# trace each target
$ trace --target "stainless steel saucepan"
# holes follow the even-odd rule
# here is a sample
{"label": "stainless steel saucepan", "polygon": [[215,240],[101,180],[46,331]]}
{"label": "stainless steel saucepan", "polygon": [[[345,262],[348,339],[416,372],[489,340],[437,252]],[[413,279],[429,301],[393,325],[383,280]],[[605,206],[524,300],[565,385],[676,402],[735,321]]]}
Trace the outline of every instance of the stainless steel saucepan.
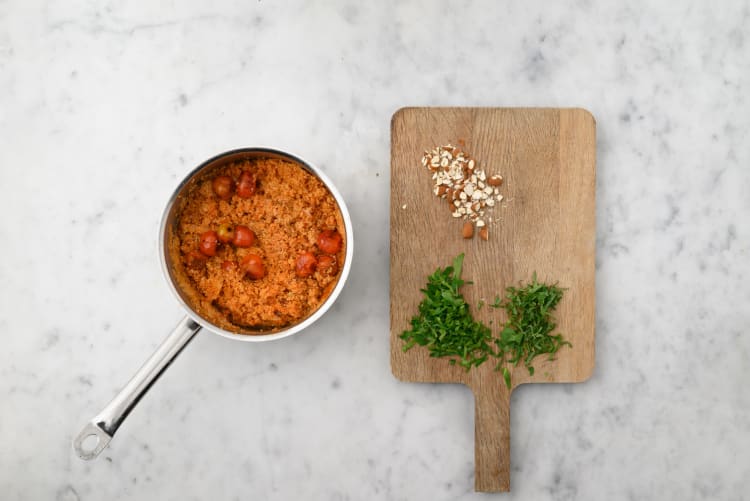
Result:
{"label": "stainless steel saucepan", "polygon": [[[172,291],[187,313],[152,355],[104,409],[86,424],[73,441],[73,447],[80,458],[88,460],[95,458],[108,444],[124,420],[159,377],[199,331],[204,330],[236,341],[255,342],[272,341],[292,335],[308,327],[324,314],[334,302],[341,291],[351,268],[353,249],[353,236],[351,219],[342,196],[324,173],[313,165],[291,154],[269,148],[244,148],[223,153],[208,160],[192,171],[177,187],[168,202],[161,220],[159,239],[159,252],[163,273]],[[343,219],[345,232],[345,257],[338,281],[325,302],[312,314],[300,322],[275,331],[255,334],[239,334],[225,330],[199,315],[190,305],[177,284],[167,243],[172,229],[176,222],[177,200],[195,183],[199,180],[202,173],[239,160],[256,158],[276,158],[291,161],[320,179],[334,197]]]}

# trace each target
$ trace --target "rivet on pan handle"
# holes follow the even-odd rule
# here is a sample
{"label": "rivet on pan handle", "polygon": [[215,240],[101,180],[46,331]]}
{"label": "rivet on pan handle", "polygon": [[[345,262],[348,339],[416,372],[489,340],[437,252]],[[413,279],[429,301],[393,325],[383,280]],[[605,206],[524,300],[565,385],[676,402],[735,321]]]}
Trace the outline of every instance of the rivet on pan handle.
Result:
{"label": "rivet on pan handle", "polygon": [[133,377],[102,411],[90,421],[76,437],[73,442],[73,447],[80,458],[87,460],[97,457],[107,445],[123,421],[164,371],[193,338],[201,328],[200,324],[186,316],[175,328]]}

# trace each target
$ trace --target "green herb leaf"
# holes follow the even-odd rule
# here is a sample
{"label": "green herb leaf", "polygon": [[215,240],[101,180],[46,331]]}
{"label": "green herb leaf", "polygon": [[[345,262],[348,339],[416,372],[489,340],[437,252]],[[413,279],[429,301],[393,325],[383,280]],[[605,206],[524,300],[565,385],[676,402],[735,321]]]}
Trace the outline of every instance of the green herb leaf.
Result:
{"label": "green herb leaf", "polygon": [[573,346],[560,335],[549,334],[557,327],[552,314],[563,295],[563,290],[556,285],[549,285],[538,282],[535,272],[532,278],[532,282],[522,287],[507,287],[505,300],[501,305],[506,311],[508,319],[499,337],[495,341],[501,358],[516,365],[522,360],[530,375],[534,375],[533,359],[539,355],[548,354],[551,361],[555,353],[564,345]]}
{"label": "green herb leaf", "polygon": [[[426,287],[420,290],[425,296],[418,308],[418,314],[411,319],[411,329],[403,332],[400,337],[404,342],[403,351],[407,351],[416,345],[427,347],[431,357],[448,357],[450,365],[459,365],[467,371],[482,364],[491,357],[500,359],[494,370],[501,369],[507,387],[511,389],[511,373],[504,364],[509,363],[516,367],[522,361],[532,377],[534,373],[533,359],[545,353],[550,361],[562,346],[573,346],[559,334],[551,335],[556,326],[552,313],[563,296],[563,290],[557,286],[539,283],[535,272],[531,282],[525,286],[507,287],[504,301],[498,295],[490,307],[505,309],[508,318],[497,337],[493,336],[489,327],[473,319],[469,307],[459,289],[466,283],[461,278],[464,255],[460,254],[454,260],[452,264],[444,269],[439,268],[429,277]],[[481,300],[476,308],[481,309],[485,302]]]}
{"label": "green herb leaf", "polygon": [[403,348],[405,352],[416,345],[427,347],[431,357],[449,357],[450,364],[458,364],[467,371],[483,363],[491,356],[496,356],[493,346],[493,337],[489,328],[480,322],[474,321],[467,303],[458,290],[465,283],[461,278],[464,255],[460,254],[454,260],[452,265],[444,269],[438,268],[428,279],[427,287],[421,290],[425,297],[418,307],[419,314],[411,318],[411,329],[403,332],[399,337],[405,341]]}
{"label": "green herb leaf", "polygon": [[493,302],[490,306],[493,308],[497,308],[495,309],[502,307],[502,304],[500,296],[496,296]]}
{"label": "green herb leaf", "polygon": [[511,387],[511,377],[510,373],[507,368],[508,367],[503,367],[502,370],[502,374],[506,385],[509,390]]}

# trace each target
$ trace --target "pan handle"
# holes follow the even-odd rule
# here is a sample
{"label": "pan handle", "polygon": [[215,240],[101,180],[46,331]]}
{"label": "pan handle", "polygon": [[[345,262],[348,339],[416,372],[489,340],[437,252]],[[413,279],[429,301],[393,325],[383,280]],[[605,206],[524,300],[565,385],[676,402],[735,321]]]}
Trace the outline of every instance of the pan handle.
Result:
{"label": "pan handle", "polygon": [[86,425],[73,441],[73,447],[80,458],[87,460],[97,457],[108,444],[115,433],[124,420],[150,388],[178,355],[201,329],[201,325],[186,316],[175,328],[117,395],[111,400],[109,404]]}

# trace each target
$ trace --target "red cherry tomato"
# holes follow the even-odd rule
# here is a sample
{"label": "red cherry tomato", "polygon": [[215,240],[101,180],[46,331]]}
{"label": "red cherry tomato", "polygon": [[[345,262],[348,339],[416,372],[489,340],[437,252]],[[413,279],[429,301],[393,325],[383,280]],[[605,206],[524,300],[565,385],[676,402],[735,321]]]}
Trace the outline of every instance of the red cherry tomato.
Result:
{"label": "red cherry tomato", "polygon": [[254,280],[260,279],[265,276],[265,269],[261,257],[255,254],[247,254],[242,260],[240,264],[241,269],[245,272],[246,276]]}
{"label": "red cherry tomato", "polygon": [[300,254],[297,259],[295,267],[296,275],[302,278],[308,277],[314,273],[317,266],[317,260],[314,254],[310,252],[306,251]]}
{"label": "red cherry tomato", "polygon": [[227,200],[231,198],[234,185],[234,183],[231,177],[224,175],[215,177],[212,182],[212,187],[214,192],[217,196],[223,200]]}
{"label": "red cherry tomato", "polygon": [[241,225],[237,225],[234,229],[234,236],[232,242],[237,247],[251,247],[255,241],[256,237],[255,233],[246,226]]}
{"label": "red cherry tomato", "polygon": [[335,257],[328,255],[323,254],[318,257],[318,261],[317,270],[323,274],[334,275],[338,272],[338,266]]}
{"label": "red cherry tomato", "polygon": [[192,250],[186,254],[185,259],[186,266],[192,269],[200,269],[205,266],[208,258],[200,252],[196,250]]}
{"label": "red cherry tomato", "polygon": [[219,225],[217,232],[218,239],[223,243],[227,243],[231,242],[234,238],[234,230],[230,224],[226,223]]}
{"label": "red cherry tomato", "polygon": [[237,188],[237,195],[243,198],[248,198],[252,196],[256,190],[256,186],[257,182],[255,177],[252,173],[244,170],[240,176]]}
{"label": "red cherry tomato", "polygon": [[324,230],[319,235],[317,241],[318,246],[321,251],[327,254],[335,254],[342,248],[342,236],[335,230]]}
{"label": "red cherry tomato", "polygon": [[218,243],[218,236],[216,232],[212,230],[202,233],[200,237],[199,247],[199,251],[206,256],[210,257],[215,255]]}

